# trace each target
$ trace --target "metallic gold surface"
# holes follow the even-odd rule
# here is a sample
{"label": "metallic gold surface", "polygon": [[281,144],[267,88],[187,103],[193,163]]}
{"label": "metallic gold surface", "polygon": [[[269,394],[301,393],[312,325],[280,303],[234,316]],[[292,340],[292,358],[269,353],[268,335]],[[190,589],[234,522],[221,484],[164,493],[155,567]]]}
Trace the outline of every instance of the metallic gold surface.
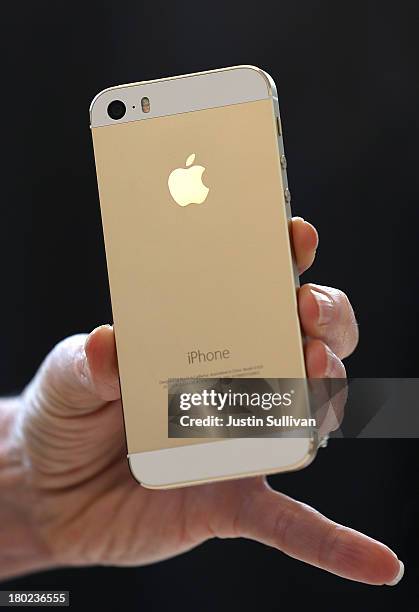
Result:
{"label": "metallic gold surface", "polygon": [[[167,378],[186,377],[261,366],[258,377],[304,377],[304,363],[297,309],[289,239],[277,142],[276,122],[272,101],[268,99],[220,108],[92,129],[93,134],[114,318],[129,453],[145,451],[190,443],[186,440],[168,440],[167,435],[167,390],[163,382]],[[206,169],[203,178],[210,191],[204,203],[181,207],[175,204],[168,191],[168,177],[174,169],[184,164],[191,151]],[[230,350],[230,359],[217,363],[188,364],[187,353],[196,349],[203,351]]]}

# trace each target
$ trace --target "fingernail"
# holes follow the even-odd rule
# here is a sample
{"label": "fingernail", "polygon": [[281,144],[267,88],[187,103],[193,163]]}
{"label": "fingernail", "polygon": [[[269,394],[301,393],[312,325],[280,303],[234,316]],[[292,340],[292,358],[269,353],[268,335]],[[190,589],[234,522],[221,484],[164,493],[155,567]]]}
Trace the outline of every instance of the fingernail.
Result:
{"label": "fingernail", "polygon": [[107,328],[112,329],[112,325],[110,324],[103,324],[96,327],[87,335],[84,346],[86,349],[86,347],[89,342],[91,338],[96,332],[98,330],[103,328]]}
{"label": "fingernail", "polygon": [[319,235],[317,230],[313,225],[312,227],[314,228],[316,235],[316,242],[315,251],[316,253],[319,245]]}
{"label": "fingernail", "polygon": [[404,572],[404,566],[403,562],[399,561],[399,570],[397,574],[393,580],[385,584],[389,586],[394,586],[398,584],[401,580],[403,578]]}
{"label": "fingernail", "polygon": [[333,317],[333,310],[334,304],[332,300],[326,295],[311,288],[310,290],[318,305],[319,310],[318,319],[318,325],[324,325],[330,323]]}

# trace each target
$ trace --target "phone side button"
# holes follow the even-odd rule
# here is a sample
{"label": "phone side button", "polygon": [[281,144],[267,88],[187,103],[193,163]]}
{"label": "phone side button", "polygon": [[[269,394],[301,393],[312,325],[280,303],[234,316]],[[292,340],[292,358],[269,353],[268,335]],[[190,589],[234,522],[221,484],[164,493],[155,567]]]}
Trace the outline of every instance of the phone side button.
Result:
{"label": "phone side button", "polygon": [[284,195],[286,203],[289,204],[290,204],[291,200],[291,193],[289,189],[287,187],[284,191]]}
{"label": "phone side button", "polygon": [[286,158],[284,154],[282,154],[280,160],[281,167],[284,171],[287,167],[287,162]]}

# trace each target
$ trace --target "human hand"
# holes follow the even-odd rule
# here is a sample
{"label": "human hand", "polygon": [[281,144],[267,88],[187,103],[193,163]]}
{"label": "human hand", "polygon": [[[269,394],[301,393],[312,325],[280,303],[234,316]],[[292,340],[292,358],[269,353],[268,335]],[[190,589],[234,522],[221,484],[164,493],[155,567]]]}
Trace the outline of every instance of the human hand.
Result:
{"label": "human hand", "polygon": [[[33,380],[18,399],[4,404],[1,418],[5,439],[0,450],[3,472],[0,487],[5,493],[0,511],[0,549],[12,554],[0,553],[0,575],[5,576],[54,566],[99,564],[110,565],[141,565],[178,555],[213,537],[247,537],[279,549],[291,556],[344,577],[372,584],[389,584],[399,574],[400,564],[395,554],[382,544],[346,527],[336,524],[308,506],[271,489],[262,476],[164,491],[145,489],[132,478],[127,464],[113,328],[102,325],[89,335],[75,335],[60,342],[46,358]],[[358,331],[352,308],[346,296],[336,289],[309,284],[299,289],[298,298],[301,325],[306,336],[305,355],[308,375],[314,378],[346,376],[341,359],[352,353],[357,343]],[[318,239],[314,227],[297,217],[292,225],[295,254],[300,274],[313,263]]]}

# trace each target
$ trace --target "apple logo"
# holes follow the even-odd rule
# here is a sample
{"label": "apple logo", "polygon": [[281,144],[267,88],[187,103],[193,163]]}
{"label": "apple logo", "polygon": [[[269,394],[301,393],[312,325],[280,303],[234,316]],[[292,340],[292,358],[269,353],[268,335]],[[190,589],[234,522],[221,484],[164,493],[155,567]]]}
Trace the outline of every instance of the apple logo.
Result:
{"label": "apple logo", "polygon": [[192,165],[195,159],[195,153],[191,153],[186,160],[186,168],[177,168],[172,171],[168,179],[168,185],[170,193],[176,203],[182,207],[191,204],[200,204],[204,202],[208,194],[209,190],[202,182],[202,175],[206,168],[199,165]]}

